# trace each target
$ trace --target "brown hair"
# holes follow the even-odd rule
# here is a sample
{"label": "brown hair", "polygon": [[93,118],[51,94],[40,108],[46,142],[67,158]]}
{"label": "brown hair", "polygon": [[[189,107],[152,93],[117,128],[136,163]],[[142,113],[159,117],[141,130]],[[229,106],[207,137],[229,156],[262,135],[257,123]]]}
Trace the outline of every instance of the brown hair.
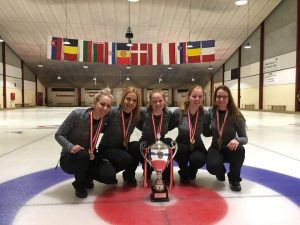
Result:
{"label": "brown hair", "polygon": [[135,93],[135,94],[137,98],[136,106],[133,110],[132,113],[133,111],[133,119],[135,120],[139,120],[140,112],[141,101],[140,100],[140,96],[136,88],[131,86],[127,87],[126,87],[123,91],[120,103],[120,105],[121,107],[124,103],[126,96],[130,93]]}
{"label": "brown hair", "polygon": [[201,89],[203,93],[203,89],[201,85],[194,85],[190,87],[188,91],[185,99],[182,103],[180,107],[181,110],[185,110],[185,108],[189,106],[190,102],[189,98],[194,89]]}
{"label": "brown hair", "polygon": [[[188,91],[186,95],[186,96],[185,100],[181,103],[180,108],[180,120],[182,120],[182,115],[185,110],[189,105],[190,103],[190,99],[189,99],[194,89],[201,89],[204,94],[204,92],[202,86],[200,85],[194,84],[196,85],[191,86]],[[199,110],[202,110],[203,108],[202,104],[199,108]]]}
{"label": "brown hair", "polygon": [[153,110],[151,104],[151,100],[154,94],[157,93],[161,94],[165,102],[165,104],[163,110],[167,109],[166,108],[166,98],[164,93],[163,90],[159,89],[156,89],[152,90],[149,96],[149,101],[147,107],[151,112]]}
{"label": "brown hair", "polygon": [[217,109],[217,105],[216,100],[217,92],[220,90],[222,90],[228,93],[228,102],[227,106],[229,119],[233,121],[236,125],[237,119],[238,117],[242,117],[245,122],[245,119],[242,114],[237,107],[232,96],[230,89],[225,85],[221,85],[217,87],[214,92],[213,107]]}

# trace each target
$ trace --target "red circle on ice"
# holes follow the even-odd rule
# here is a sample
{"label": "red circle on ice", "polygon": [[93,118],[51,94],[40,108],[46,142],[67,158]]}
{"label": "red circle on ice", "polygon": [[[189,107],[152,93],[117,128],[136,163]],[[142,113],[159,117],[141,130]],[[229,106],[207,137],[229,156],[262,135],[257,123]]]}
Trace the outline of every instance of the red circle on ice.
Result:
{"label": "red circle on ice", "polygon": [[151,189],[149,188],[128,188],[118,187],[105,191],[102,195],[98,196],[94,204],[94,208],[98,216],[103,220],[109,223],[119,225],[131,225],[142,224],[153,225],[162,224],[181,225],[190,224],[197,225],[204,224],[202,225],[214,224],[223,218],[224,218],[228,210],[228,207],[226,201],[219,194],[212,190],[197,186],[193,186],[177,186],[173,187],[169,194],[170,201],[166,203],[151,202],[149,196]]}

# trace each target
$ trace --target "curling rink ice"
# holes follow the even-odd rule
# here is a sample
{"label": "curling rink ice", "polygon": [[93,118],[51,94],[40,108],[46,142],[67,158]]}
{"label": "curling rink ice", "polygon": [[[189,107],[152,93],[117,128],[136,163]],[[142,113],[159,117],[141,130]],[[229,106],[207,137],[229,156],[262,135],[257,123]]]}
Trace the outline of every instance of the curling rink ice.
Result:
{"label": "curling rink ice", "polygon": [[[247,131],[249,142],[245,145],[246,156],[241,175],[243,179],[241,183],[242,191],[237,193],[230,190],[227,178],[225,182],[219,182],[203,168],[199,169],[196,180],[188,185],[180,185],[177,172],[179,167],[174,167],[175,185],[169,192],[170,201],[163,203],[152,203],[149,198],[150,188],[142,188],[142,170],[140,165],[137,171],[138,188],[132,188],[124,187],[121,172],[117,175],[118,185],[106,185],[95,182],[95,188],[89,191],[89,196],[85,199],[79,199],[74,194],[74,190],[72,185],[73,177],[62,172],[61,168],[55,169],[60,154],[61,148],[55,140],[54,135],[58,127],[67,116],[74,108],[50,108],[42,107],[38,108],[7,110],[0,110],[0,200],[0,225],[56,225],[65,224],[80,225],[84,224],[91,225],[101,224],[128,225],[146,224],[155,225],[196,225],[200,224],[237,225],[298,225],[300,220],[300,114],[291,114],[251,111],[242,111],[247,121]],[[135,130],[130,140],[139,140],[140,132]],[[167,136],[175,139],[177,130],[173,130]],[[205,145],[209,147],[211,139],[203,137]]]}

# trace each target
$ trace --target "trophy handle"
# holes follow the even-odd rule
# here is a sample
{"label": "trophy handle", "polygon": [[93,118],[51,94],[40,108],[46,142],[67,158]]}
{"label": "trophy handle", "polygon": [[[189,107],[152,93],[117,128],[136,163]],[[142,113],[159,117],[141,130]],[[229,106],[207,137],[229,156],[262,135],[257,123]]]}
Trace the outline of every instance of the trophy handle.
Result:
{"label": "trophy handle", "polygon": [[178,150],[178,146],[176,141],[172,140],[171,143],[171,147],[174,151],[172,155],[172,158],[169,160],[173,160]]}
{"label": "trophy handle", "polygon": [[168,160],[167,164],[166,164],[165,168],[169,165],[171,161],[173,161],[174,158],[178,150],[178,146],[176,141],[172,140],[170,144],[170,146],[171,144],[170,149],[173,149],[172,155]]}
{"label": "trophy handle", "polygon": [[145,152],[146,154],[145,150],[147,150],[148,152],[147,146],[147,142],[146,141],[142,141],[140,145],[140,152],[144,159],[152,166],[151,162],[148,158],[148,157],[145,156]]}

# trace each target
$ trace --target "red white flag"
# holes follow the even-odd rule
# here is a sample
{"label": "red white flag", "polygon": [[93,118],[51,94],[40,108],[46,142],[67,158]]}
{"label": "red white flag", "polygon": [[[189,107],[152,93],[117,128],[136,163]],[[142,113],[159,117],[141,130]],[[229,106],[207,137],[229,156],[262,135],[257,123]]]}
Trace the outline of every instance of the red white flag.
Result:
{"label": "red white flag", "polygon": [[147,63],[147,44],[145,43],[135,43],[131,48],[131,64],[134,65],[146,65]]}
{"label": "red white flag", "polygon": [[116,59],[115,55],[116,51],[116,43],[114,42],[105,42],[105,50],[104,52],[105,64],[114,64],[116,63]]}
{"label": "red white flag", "polygon": [[162,56],[161,53],[162,44],[160,43],[155,43],[151,44],[148,44],[148,64],[151,65],[160,65],[161,63]]}
{"label": "red white flag", "polygon": [[165,65],[176,64],[176,44],[174,43],[164,43],[162,44],[163,50],[163,64]]}

